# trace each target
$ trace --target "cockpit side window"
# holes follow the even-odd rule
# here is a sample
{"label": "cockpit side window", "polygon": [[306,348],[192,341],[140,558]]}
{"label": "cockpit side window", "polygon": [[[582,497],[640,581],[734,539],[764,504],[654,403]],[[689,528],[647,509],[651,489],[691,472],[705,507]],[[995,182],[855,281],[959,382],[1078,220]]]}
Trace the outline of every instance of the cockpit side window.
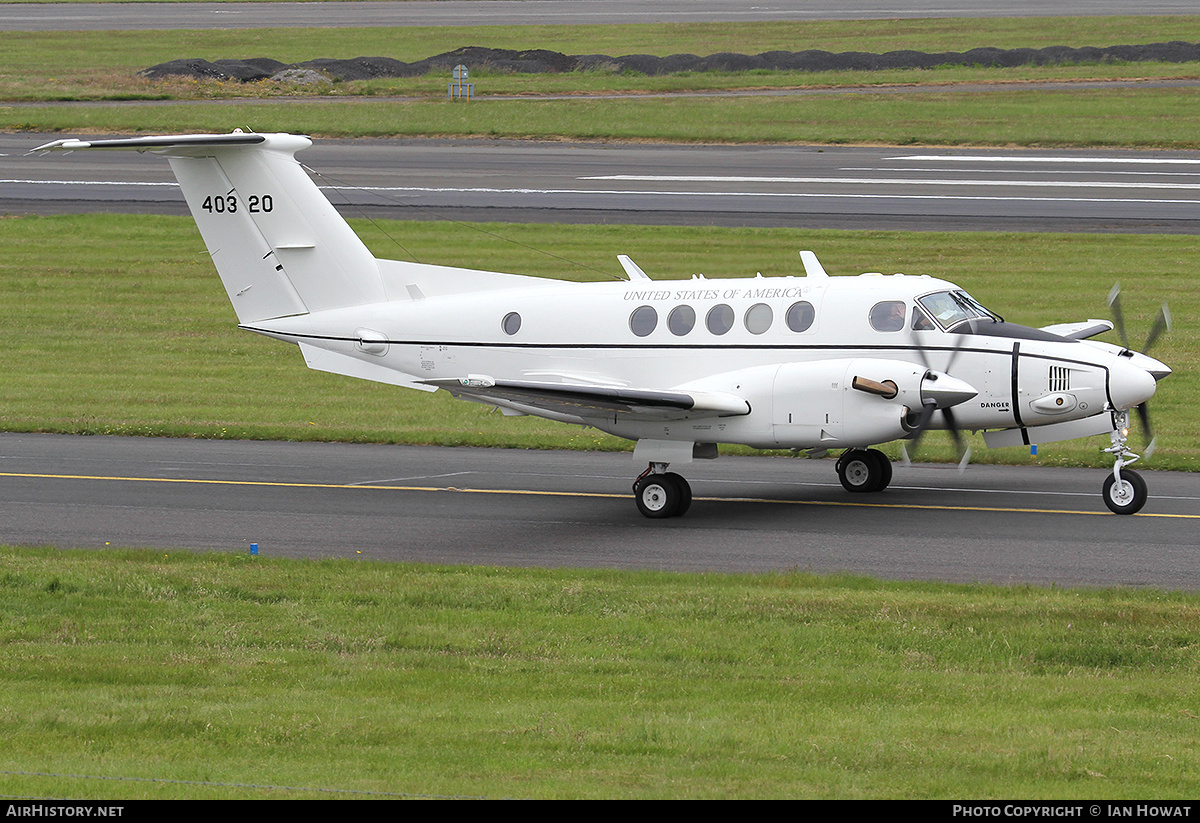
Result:
{"label": "cockpit side window", "polygon": [[901,331],[905,326],[907,313],[905,303],[901,301],[883,301],[872,307],[869,316],[870,324],[875,331],[888,332]]}
{"label": "cockpit side window", "polygon": [[911,329],[917,331],[932,330],[936,328],[935,324],[920,308],[914,305],[912,313],[912,318]]}

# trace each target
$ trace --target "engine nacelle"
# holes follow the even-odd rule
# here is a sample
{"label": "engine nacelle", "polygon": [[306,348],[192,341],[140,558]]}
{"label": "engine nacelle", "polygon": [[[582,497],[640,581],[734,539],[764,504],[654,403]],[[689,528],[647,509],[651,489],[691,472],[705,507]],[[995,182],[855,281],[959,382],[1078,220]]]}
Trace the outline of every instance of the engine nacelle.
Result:
{"label": "engine nacelle", "polygon": [[905,437],[911,432],[911,415],[919,414],[923,406],[922,386],[932,377],[923,366],[902,361],[868,358],[854,358],[782,365],[776,372],[773,391],[773,430],[777,445],[792,448],[831,448],[868,446]]}

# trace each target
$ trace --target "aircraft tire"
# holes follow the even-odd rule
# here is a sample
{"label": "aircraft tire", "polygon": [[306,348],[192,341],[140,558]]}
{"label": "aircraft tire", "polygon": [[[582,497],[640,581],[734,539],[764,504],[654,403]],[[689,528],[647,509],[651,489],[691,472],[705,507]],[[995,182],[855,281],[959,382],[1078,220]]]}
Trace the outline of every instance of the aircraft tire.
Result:
{"label": "aircraft tire", "polygon": [[1114,514],[1133,514],[1141,510],[1148,498],[1148,492],[1146,483],[1138,473],[1130,470],[1122,470],[1120,484],[1112,473],[1106,477],[1103,486],[1103,496],[1105,504]]}
{"label": "aircraft tire", "polygon": [[681,494],[678,510],[674,516],[683,516],[690,508],[692,501],[692,492],[689,482],[683,477],[675,473],[668,473],[674,478],[674,482],[679,486]]}
{"label": "aircraft tire", "polygon": [[877,486],[873,491],[882,491],[889,486],[893,476],[893,468],[891,460],[882,452],[872,448],[868,453],[874,455],[880,465],[881,471],[881,475],[880,480]]}
{"label": "aircraft tire", "polygon": [[853,493],[864,493],[878,491],[886,485],[885,476],[885,464],[890,481],[890,462],[877,450],[867,450],[855,449],[846,452],[839,459],[836,467],[840,482],[847,491]]}
{"label": "aircraft tire", "polygon": [[690,486],[684,478],[674,473],[650,474],[639,480],[635,487],[635,501],[640,512],[646,517],[654,519],[668,518],[682,515],[691,504],[691,493]]}

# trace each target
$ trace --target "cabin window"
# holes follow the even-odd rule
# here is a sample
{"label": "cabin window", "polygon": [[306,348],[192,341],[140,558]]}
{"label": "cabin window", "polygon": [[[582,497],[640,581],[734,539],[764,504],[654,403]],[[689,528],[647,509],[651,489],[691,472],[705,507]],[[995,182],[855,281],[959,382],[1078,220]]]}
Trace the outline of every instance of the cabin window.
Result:
{"label": "cabin window", "polygon": [[872,307],[869,317],[872,328],[877,331],[886,332],[901,331],[906,325],[906,308],[903,301],[883,301]]}
{"label": "cabin window", "polygon": [[765,333],[770,327],[773,321],[773,312],[769,304],[759,303],[751,306],[746,312],[744,318],[744,323],[748,331],[757,335]]}
{"label": "cabin window", "polygon": [[656,310],[652,307],[647,305],[643,305],[633,311],[630,317],[629,323],[631,331],[637,336],[642,337],[646,337],[654,331],[657,325],[658,319]]}
{"label": "cabin window", "polygon": [[508,335],[515,335],[520,329],[522,321],[521,316],[516,312],[511,312],[506,314],[502,321],[502,329]]}
{"label": "cabin window", "polygon": [[785,316],[786,324],[791,331],[799,333],[806,331],[812,326],[815,318],[815,310],[811,303],[803,300],[790,306]]}
{"label": "cabin window", "polygon": [[716,335],[722,335],[728,332],[734,324],[735,314],[733,310],[729,305],[724,304],[720,304],[710,309],[706,316],[706,326],[710,332]]}
{"label": "cabin window", "polygon": [[693,308],[687,305],[681,305],[674,308],[670,313],[668,317],[668,327],[672,334],[679,336],[687,335],[694,327],[696,319],[696,314]]}

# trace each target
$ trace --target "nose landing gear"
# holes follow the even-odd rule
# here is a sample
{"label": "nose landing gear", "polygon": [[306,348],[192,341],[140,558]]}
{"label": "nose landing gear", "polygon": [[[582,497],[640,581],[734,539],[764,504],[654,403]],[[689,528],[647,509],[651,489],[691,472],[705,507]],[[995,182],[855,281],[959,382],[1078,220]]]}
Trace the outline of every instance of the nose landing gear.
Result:
{"label": "nose landing gear", "polygon": [[1115,461],[1112,474],[1105,478],[1102,493],[1105,504],[1115,514],[1133,514],[1142,509],[1148,497],[1147,484],[1137,472],[1124,468],[1138,460],[1140,456],[1128,450],[1127,445],[1129,430],[1129,414],[1127,410],[1114,413],[1115,429],[1110,435],[1112,445],[1102,451],[1115,455]]}

